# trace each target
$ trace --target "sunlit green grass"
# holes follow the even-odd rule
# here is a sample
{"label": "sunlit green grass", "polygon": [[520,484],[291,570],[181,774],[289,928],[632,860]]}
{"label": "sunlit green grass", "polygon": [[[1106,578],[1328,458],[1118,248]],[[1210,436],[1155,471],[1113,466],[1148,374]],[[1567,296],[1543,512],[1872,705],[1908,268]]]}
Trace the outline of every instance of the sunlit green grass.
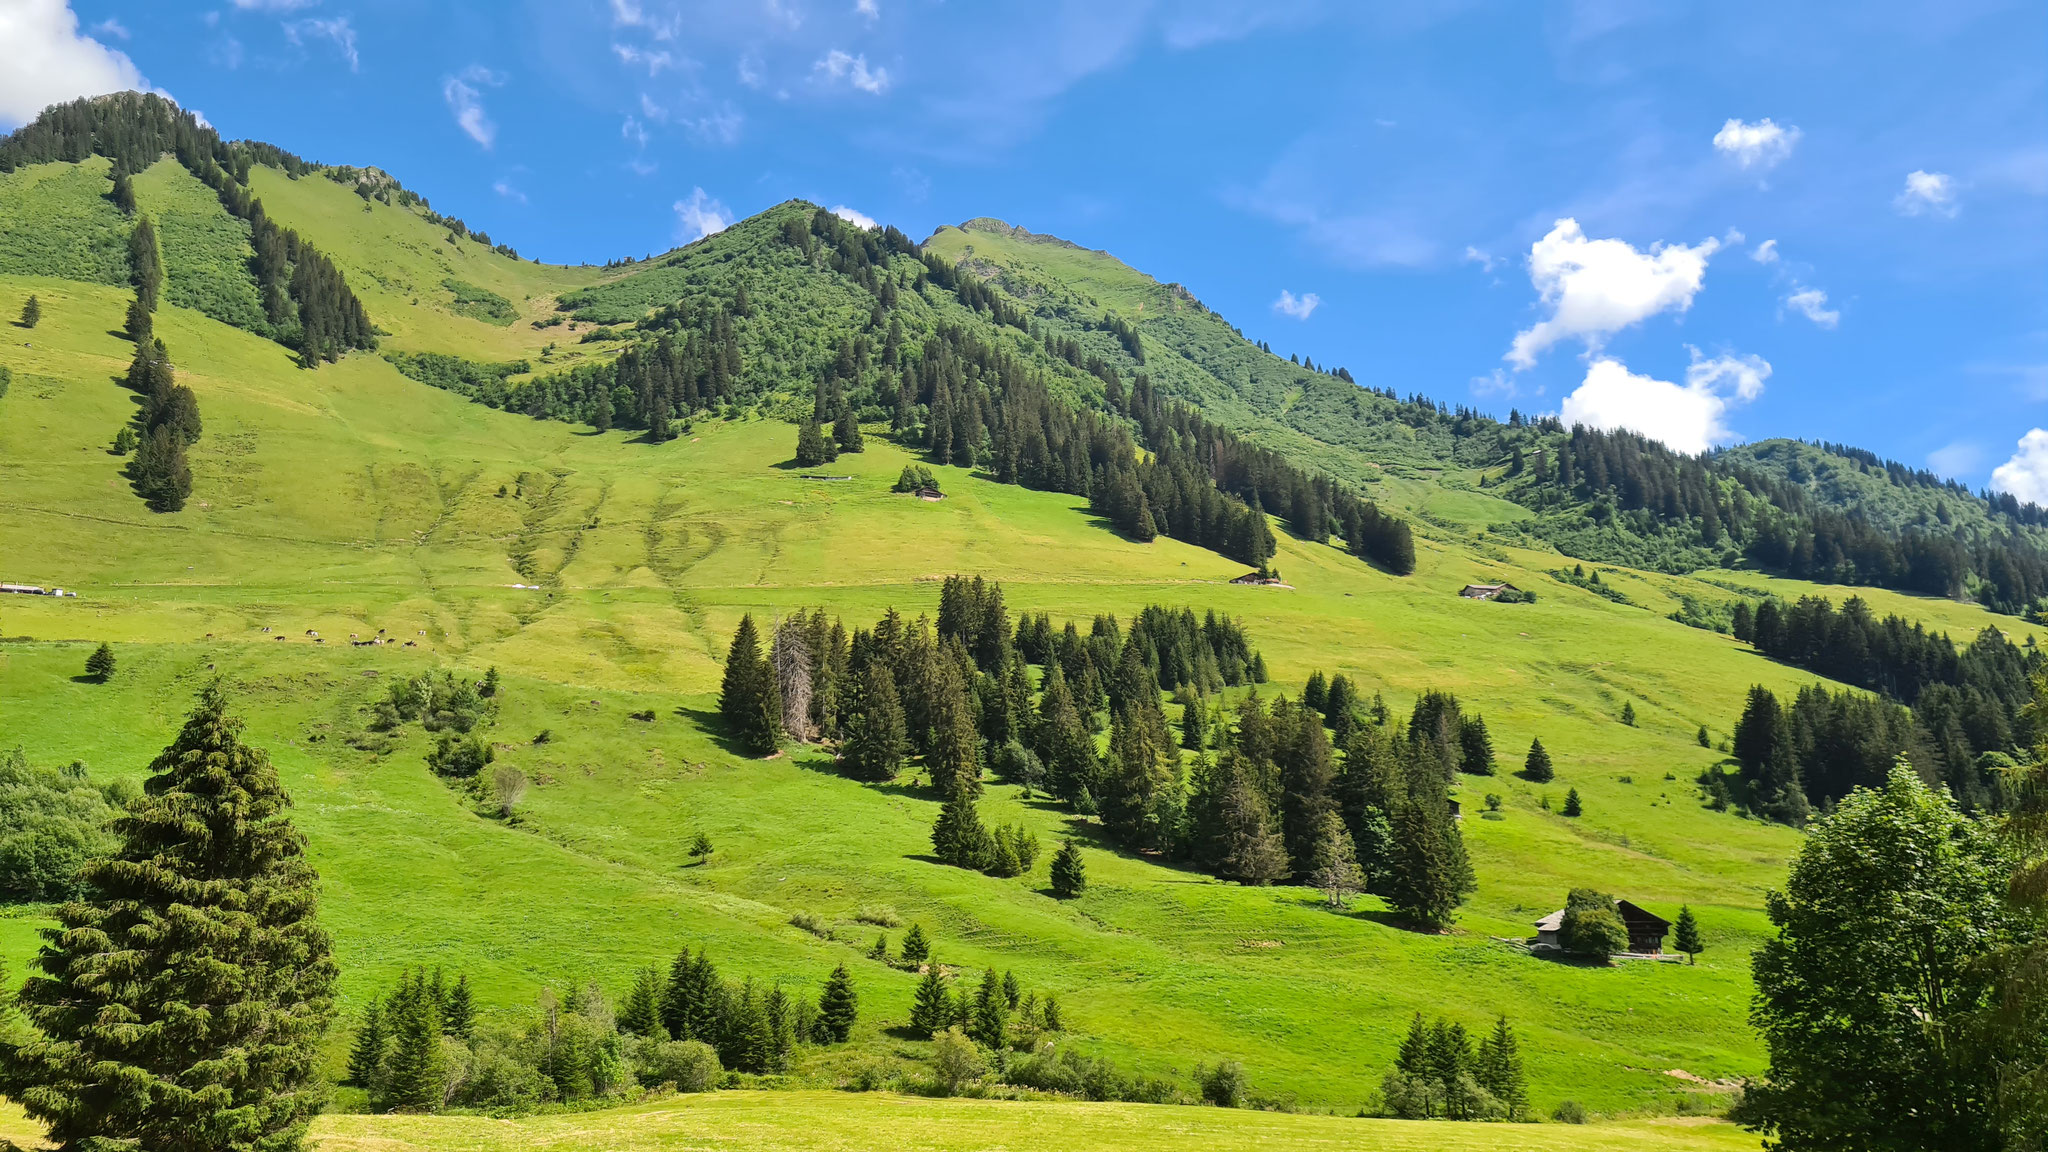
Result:
{"label": "sunlit green grass", "polygon": [[[889,1049],[881,1028],[907,1016],[911,978],[860,959],[875,930],[850,921],[859,904],[888,903],[935,935],[947,963],[1014,969],[1027,986],[1056,993],[1078,1038],[1141,1071],[1185,1076],[1202,1060],[1243,1059],[1257,1090],[1348,1113],[1370,1099],[1412,1014],[1448,1015],[1477,1030],[1504,1011],[1522,1033],[1538,1106],[1572,1097],[1601,1112],[1663,1110],[1689,1089],[1671,1070],[1717,1079],[1756,1072],[1762,1053],[1746,1025],[1747,953],[1765,929],[1761,894],[1780,879],[1797,834],[1702,807],[1692,779],[1721,758],[1694,741],[1699,725],[1724,738],[1751,682],[1787,689],[1812,678],[1664,617],[1679,590],[1728,599],[1726,590],[1668,576],[1614,577],[1643,607],[1620,606],[1547,578],[1559,556],[1423,539],[1415,576],[1391,578],[1326,546],[1282,538],[1283,589],[1228,586],[1240,565],[1167,539],[1140,546],[1110,534],[1074,497],[1025,491],[940,468],[947,500],[931,505],[886,491],[909,455],[882,440],[833,466],[848,483],[803,481],[788,467],[795,429],[772,421],[708,421],[666,446],[493,411],[405,379],[371,355],[304,372],[277,345],[168,304],[156,323],[206,419],[189,507],[166,517],[146,512],[105,447],[134,402],[114,381],[131,350],[117,335],[125,289],[0,276],[0,315],[40,293],[45,325],[0,341],[16,381],[0,412],[0,578],[77,587],[78,600],[0,600],[0,738],[44,762],[86,759],[97,778],[139,774],[209,674],[222,673],[291,787],[324,882],[324,914],[343,960],[345,1013],[413,962],[467,969],[493,1006],[527,1003],[542,984],[597,978],[617,989],[635,966],[706,944],[730,973],[814,986],[836,962],[854,964],[866,1008],[855,1051]],[[822,605],[860,624],[889,607],[934,612],[940,577],[974,571],[1003,581],[1011,608],[1080,619],[1161,601],[1242,616],[1284,693],[1315,669],[1348,673],[1401,711],[1425,688],[1448,687],[1486,716],[1506,769],[1539,734],[1558,762],[1556,783],[1467,779],[1460,793],[1480,886],[1453,936],[1418,936],[1383,923],[1374,898],[1338,915],[1298,888],[1246,889],[1098,846],[1081,901],[1049,900],[1043,876],[998,881],[924,860],[935,805],[922,791],[852,784],[807,750],[763,762],[728,755],[704,728],[725,644],[739,615]],[[369,699],[393,676],[445,665],[476,674],[495,664],[509,679],[493,741],[538,782],[513,825],[484,818],[426,771],[417,730],[386,757],[350,748]],[[1692,904],[1711,945],[1698,964],[1587,968],[1535,960],[1508,944],[1577,884],[1599,885],[1667,915]],[[404,339],[486,350],[531,329],[420,318]],[[992,787],[987,818],[1093,839],[1061,812]],[[1965,634],[1994,619],[1968,606],[1871,593],[1872,602]],[[1542,594],[1534,606],[1460,600],[1464,582],[1502,576]],[[76,682],[88,643],[115,641],[122,669],[106,686]],[[362,202],[336,185],[278,178],[277,201]],[[31,945],[25,920],[0,918],[0,951],[19,969]],[[875,1107],[997,1109],[832,1095],[815,1110]],[[1153,1136],[1223,1113],[1141,1109]],[[1461,1131],[1397,1126],[1302,1130],[1304,1144],[1351,1134]],[[825,942],[788,925],[799,909],[828,917],[842,938]],[[530,1146],[573,1140],[570,1121],[534,1121]],[[703,829],[719,847],[708,866],[687,867],[686,844]],[[647,1147],[690,1146],[695,1137],[651,1119]],[[1550,812],[1573,786],[1587,806],[1575,821]],[[348,648],[379,631],[419,647]],[[1483,521],[1492,497],[1447,492]],[[1479,818],[1488,791],[1502,796],[1503,819]],[[1479,1129],[1505,1148],[1525,1129]],[[432,1139],[468,1139],[456,1121]]]}

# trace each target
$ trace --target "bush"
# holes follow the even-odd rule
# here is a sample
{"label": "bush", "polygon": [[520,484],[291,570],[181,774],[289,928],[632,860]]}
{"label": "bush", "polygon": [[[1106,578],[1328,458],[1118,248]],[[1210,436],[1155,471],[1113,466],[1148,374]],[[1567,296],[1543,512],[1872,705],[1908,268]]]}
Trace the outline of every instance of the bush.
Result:
{"label": "bush", "polygon": [[462,736],[443,732],[437,747],[427,755],[427,764],[437,774],[445,777],[468,779],[476,777],[484,767],[493,762],[495,755],[494,750],[482,740],[473,736]]}
{"label": "bush", "polygon": [[859,922],[886,928],[898,927],[901,923],[900,916],[892,907],[884,905],[861,905],[855,915],[855,919]]}
{"label": "bush", "polygon": [[0,901],[60,901],[78,897],[84,888],[77,874],[86,863],[113,850],[116,843],[106,827],[123,793],[93,789],[80,762],[58,769],[30,767],[21,749],[0,753]]}
{"label": "bush", "polygon": [[984,1070],[979,1048],[956,1026],[934,1036],[933,1062],[935,1082],[934,1087],[938,1095],[949,1096],[957,1094],[966,1083],[982,1075]]}
{"label": "bush", "polygon": [[824,939],[832,938],[832,930],[825,920],[816,914],[805,910],[799,910],[790,917],[790,922],[793,926]]}
{"label": "bush", "polygon": [[1242,1106],[1249,1089],[1248,1079],[1241,1063],[1234,1061],[1224,1061],[1199,1076],[1203,1098],[1209,1103],[1218,1107],[1237,1108]]}
{"label": "bush", "polygon": [[717,1053],[710,1045],[697,1041],[663,1041],[644,1046],[639,1053],[636,1075],[642,1084],[649,1087],[672,1084],[677,1092],[698,1093],[714,1090],[723,1072]]}
{"label": "bush", "polygon": [[1559,1103],[1553,1111],[1552,1118],[1555,1122],[1571,1124],[1584,1124],[1588,1121],[1585,1109],[1575,1101],[1567,1099]]}
{"label": "bush", "polygon": [[893,488],[895,492],[909,492],[924,488],[938,489],[937,478],[929,467],[921,464],[911,464],[903,468]]}
{"label": "bush", "polygon": [[1561,928],[1561,941],[1568,950],[1580,955],[1604,958],[1626,950],[1628,945],[1627,931],[1613,908],[1579,908],[1567,909]]}

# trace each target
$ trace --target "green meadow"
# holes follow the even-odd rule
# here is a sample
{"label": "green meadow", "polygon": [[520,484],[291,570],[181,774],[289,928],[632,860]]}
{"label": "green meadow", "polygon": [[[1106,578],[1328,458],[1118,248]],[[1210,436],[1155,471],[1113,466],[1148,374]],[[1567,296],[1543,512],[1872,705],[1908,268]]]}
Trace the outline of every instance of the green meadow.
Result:
{"label": "green meadow", "polygon": [[[521,1121],[325,1116],[316,1130],[327,1149],[591,1147],[839,1147],[978,1148],[1048,1139],[1067,1147],[1754,1148],[1729,1126],[1645,1118],[1726,1100],[1725,1085],[1762,1068],[1762,1047],[1747,1025],[1749,953],[1768,928],[1762,904],[1799,840],[1795,831],[1708,809],[1695,782],[1727,735],[1751,683],[1788,691],[1814,678],[1668,617],[1686,598],[1726,604],[1744,587],[1844,595],[1737,571],[1676,576],[1599,568],[1623,604],[1555,580],[1563,556],[1500,546],[1484,529],[1521,511],[1465,482],[1389,481],[1385,497],[1419,512],[1417,572],[1400,579],[1277,529],[1285,588],[1231,586],[1242,565],[1166,538],[1139,545],[1109,532],[1079,498],[1003,485],[941,467],[942,503],[888,492],[910,455],[871,429],[868,450],[829,467],[846,481],[804,480],[790,462],[796,429],[763,417],[704,420],[667,445],[492,410],[410,380],[371,354],[305,372],[284,348],[224,322],[247,311],[229,260],[246,241],[174,164],[138,176],[137,197],[209,260],[167,260],[169,290],[155,325],[206,420],[186,509],[156,516],[133,494],[109,445],[136,402],[117,382],[133,349],[119,334],[128,291],[93,281],[97,247],[39,253],[0,246],[0,316],[39,296],[42,325],[0,329],[12,389],[0,402],[0,579],[75,588],[77,599],[0,597],[0,738],[42,764],[84,760],[95,779],[139,778],[209,676],[228,679],[249,731],[283,772],[323,881],[323,915],[341,959],[344,1023],[411,964],[466,971],[489,1009],[529,1005],[542,986],[597,981],[612,989],[685,946],[709,948],[726,974],[814,987],[841,961],[854,968],[863,1014],[849,1048],[806,1051],[794,1079],[830,1087],[858,1060],[905,1063],[921,1050],[887,1031],[907,1018],[914,977],[863,958],[878,929],[853,918],[875,904],[925,928],[947,965],[1015,971],[1026,988],[1056,994],[1076,1040],[1138,1072],[1187,1078],[1198,1063],[1241,1059],[1258,1093],[1325,1116],[1115,1105],[955,1101],[817,1091],[744,1093]],[[1049,898],[1045,869],[1007,881],[937,865],[927,853],[937,802],[923,787],[852,783],[816,748],[756,761],[727,751],[711,721],[723,652],[738,619],[819,606],[863,626],[888,609],[935,613],[940,579],[956,572],[1002,581],[1009,608],[1082,621],[1159,602],[1240,616],[1285,695],[1316,670],[1345,673],[1402,713],[1423,690],[1449,689],[1486,718],[1505,771],[1539,735],[1558,765],[1554,783],[1467,776],[1458,795],[1479,886],[1451,935],[1401,930],[1370,896],[1337,913],[1309,889],[1242,887],[1106,846],[1087,821],[992,785],[985,816],[1088,845],[1089,891],[1070,903]],[[516,262],[324,179],[257,171],[258,193],[342,265],[394,348],[509,360],[571,337],[530,323],[603,272]],[[1483,1029],[1505,1013],[1520,1033],[1537,1110],[1571,1099],[1610,1121],[1577,1130],[1360,1121],[1416,1012]],[[444,667],[474,676],[493,666],[506,680],[489,740],[536,783],[512,821],[489,818],[427,771],[418,728],[389,743],[366,731],[367,707],[393,678]],[[1668,917],[1692,906],[1709,943],[1698,963],[1563,964],[1532,957],[1516,943],[1576,885],[1600,886]],[[1965,605],[1865,590],[1869,602],[1965,637],[1994,622],[2017,637],[2040,631]],[[33,952],[39,909],[0,909],[0,952],[17,976]],[[0,178],[0,195],[27,204],[70,169],[57,165]],[[1463,584],[1503,578],[1540,594],[1534,605],[1463,600]],[[78,675],[96,643],[113,642],[120,669],[106,685]],[[799,911],[824,918],[829,939],[790,925]],[[699,831],[717,846],[706,864],[686,855]],[[1568,788],[1584,798],[1584,817],[1556,814]]]}

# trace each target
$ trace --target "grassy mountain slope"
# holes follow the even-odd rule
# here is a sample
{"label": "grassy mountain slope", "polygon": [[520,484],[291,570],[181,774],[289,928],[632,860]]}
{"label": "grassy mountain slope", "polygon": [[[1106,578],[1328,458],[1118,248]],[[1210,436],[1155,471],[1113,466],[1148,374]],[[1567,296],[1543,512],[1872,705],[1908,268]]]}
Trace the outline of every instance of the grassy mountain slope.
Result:
{"label": "grassy mountain slope", "polygon": [[[947,964],[1014,969],[1027,987],[1057,992],[1075,1034],[1137,1070],[1186,1076],[1198,1060],[1244,1059],[1259,1090],[1346,1112],[1371,1096],[1413,1012],[1446,1013],[1476,1031],[1503,1011],[1521,1028],[1538,1106],[1571,1097],[1601,1111],[1655,1110],[1696,1089],[1672,1069],[1712,1079],[1755,1072],[1761,1051],[1746,1025],[1747,957],[1797,834],[1702,807],[1691,780],[1720,757],[1693,740],[1700,724],[1723,737],[1750,683],[1786,690],[1812,679],[1666,616],[1686,598],[1726,602],[1731,580],[1796,594],[1805,587],[1752,574],[1602,571],[1621,604],[1553,580],[1558,555],[1491,542],[1483,526],[1521,517],[1431,432],[1371,415],[1392,401],[1262,354],[1184,296],[1074,247],[981,230],[963,234],[1020,300],[1056,302],[1073,316],[1050,321],[1106,358],[1125,355],[1097,306],[1137,316],[1148,372],[1177,394],[1429,518],[1413,578],[1392,578],[1326,545],[1279,534],[1287,590],[1228,585],[1243,566],[1165,537],[1141,545],[1104,530],[1079,497],[996,484],[965,469],[937,468],[948,499],[931,505],[886,491],[910,455],[871,429],[868,452],[836,463],[848,482],[804,481],[788,463],[794,429],[745,405],[666,444],[493,410],[410,380],[373,354],[306,371],[280,346],[233,325],[235,234],[162,164],[135,178],[143,210],[161,215],[169,282],[155,328],[205,415],[190,503],[175,515],[145,512],[107,446],[136,403],[116,382],[133,349],[118,333],[129,294],[103,261],[104,160],[0,175],[0,202],[58,223],[44,230],[0,214],[0,317],[39,295],[42,325],[0,329],[0,360],[14,375],[0,409],[0,579],[71,586],[80,598],[0,600],[0,734],[44,763],[86,759],[96,779],[139,775],[207,674],[225,674],[297,800],[343,964],[346,1013],[414,962],[467,969],[490,1007],[528,1003],[541,984],[598,979],[611,988],[685,944],[709,946],[728,974],[814,985],[840,960],[855,966],[865,1012],[853,1047],[806,1057],[821,1083],[853,1059],[897,1060],[920,1049],[884,1031],[907,1016],[912,978],[860,959],[875,930],[852,922],[860,905],[887,903],[934,934]],[[987,818],[1090,842],[1090,892],[1066,905],[1044,895],[1045,874],[1002,881],[932,863],[927,833],[938,804],[925,789],[853,784],[808,748],[766,762],[734,756],[709,724],[725,644],[739,616],[821,605],[860,625],[889,608],[934,612],[939,578],[958,571],[1001,579],[1011,608],[1079,620],[1159,602],[1237,614],[1289,695],[1312,669],[1346,673],[1402,711],[1424,689],[1448,688],[1485,714],[1506,767],[1540,734],[1559,764],[1555,784],[1466,778],[1459,794],[1480,887],[1454,936],[1421,936],[1391,926],[1375,898],[1335,915],[1304,889],[1240,887],[1102,846],[1089,823],[992,786]],[[250,179],[271,212],[340,265],[393,349],[561,365],[617,345],[567,346],[567,327],[534,329],[563,299],[604,319],[745,270],[764,305],[819,315],[808,343],[749,345],[748,362],[770,385],[798,389],[831,346],[825,321],[860,323],[867,307],[835,281],[750,251],[747,227],[653,265],[612,272],[521,263],[327,179],[256,168]],[[508,678],[492,741],[538,783],[514,823],[485,819],[426,771],[418,729],[389,744],[366,731],[366,705],[394,675],[494,666]],[[1712,944],[1699,964],[1585,968],[1536,960],[1507,945],[1575,885],[1598,884],[1667,915],[1691,904]],[[491,1131],[334,1119],[336,1139],[549,1146],[579,1139],[567,1120]],[[1024,1139],[1062,1115],[1017,1109],[985,1138],[958,1105],[902,1104],[961,1143]],[[1238,1117],[1191,1137],[1171,1110],[1091,1110],[1106,1146],[1129,1126],[1151,1140],[1231,1139]],[[1995,619],[2015,635],[2039,632],[1953,602],[1866,591],[1873,604],[1966,635]],[[648,1147],[689,1145],[695,1106],[635,1115]],[[871,1105],[834,1098],[767,1097],[782,1126]],[[1465,601],[1459,585],[1502,577],[1543,594],[1533,606]],[[0,953],[20,972],[36,911],[0,914]],[[103,687],[75,679],[91,643],[115,640],[122,670]],[[1587,1131],[1614,1146],[1696,1142],[1691,1130]],[[1360,1139],[1366,1127],[1258,1129],[1269,1140]],[[937,292],[913,316],[964,321],[969,310]],[[788,924],[799,910],[825,916],[838,938],[824,941]],[[698,830],[719,846],[708,866],[683,867]],[[1588,810],[1574,821],[1553,812],[1573,786]],[[416,648],[347,646],[381,631]],[[1487,792],[1502,797],[1502,819],[1479,818]],[[843,1119],[849,1146],[877,1129]]]}

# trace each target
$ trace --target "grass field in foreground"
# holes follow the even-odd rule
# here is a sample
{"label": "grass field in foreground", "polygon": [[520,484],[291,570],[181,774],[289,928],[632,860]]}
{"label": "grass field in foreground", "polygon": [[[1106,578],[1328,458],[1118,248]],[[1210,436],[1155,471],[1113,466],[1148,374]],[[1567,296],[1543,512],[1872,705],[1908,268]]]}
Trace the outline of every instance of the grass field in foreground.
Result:
{"label": "grass field in foreground", "polygon": [[[994,1149],[1041,1148],[1073,1152],[1202,1152],[1222,1148],[1257,1148],[1264,1152],[1507,1152],[1753,1152],[1758,1138],[1724,1122],[1670,1118],[1577,1126],[1427,1123],[1170,1106],[928,1099],[879,1093],[745,1091],[675,1098],[627,1108],[507,1121],[481,1118],[328,1115],[314,1121],[311,1145],[319,1152],[671,1152],[740,1148],[755,1152],[859,1152],[882,1148],[913,1152],[983,1152]],[[38,1133],[11,1106],[0,1104],[0,1138],[28,1144]]]}
{"label": "grass field in foreground", "polygon": [[[1447,1014],[1477,1031],[1504,1011],[1522,1033],[1538,1108],[1572,1097],[1598,1112],[1667,1110],[1693,1087],[1673,1070],[1717,1080],[1756,1072],[1762,1053],[1747,1025],[1748,953],[1765,930],[1763,891],[1780,880],[1797,833],[1702,808],[1691,780],[1720,757],[1693,740],[1700,724],[1724,737],[1751,682],[1786,690],[1813,678],[1664,617],[1681,590],[1716,599],[1733,593],[1681,577],[1616,575],[1637,606],[1619,605],[1549,579],[1559,556],[1469,544],[1449,532],[1423,539],[1416,576],[1394,579],[1327,547],[1281,536],[1286,589],[1230,587],[1239,565],[1168,539],[1141,546],[1107,532],[1079,500],[940,469],[947,500],[931,505],[887,493],[909,454],[883,441],[834,465],[845,483],[803,481],[787,466],[795,429],[763,420],[707,421],[665,446],[494,411],[408,381],[370,355],[304,372],[275,344],[169,305],[156,323],[205,417],[192,503],[175,516],[145,512],[105,446],[134,403],[122,388],[121,288],[0,276],[0,316],[40,292],[44,325],[0,339],[15,385],[0,405],[0,578],[76,587],[78,600],[7,597],[0,613],[0,737],[44,764],[85,759],[96,778],[136,774],[169,739],[200,681],[218,671],[285,777],[323,879],[323,915],[342,958],[344,1023],[406,963],[467,969],[491,1008],[528,1004],[541,984],[596,979],[617,991],[634,967],[707,944],[728,974],[813,987],[836,962],[858,960],[874,933],[850,921],[860,904],[887,903],[937,936],[947,963],[1015,970],[1027,986],[1058,994],[1077,1041],[1147,1074],[1187,1076],[1198,1061],[1244,1060],[1256,1090],[1348,1112],[1371,1096],[1412,1013]],[[934,612],[940,576],[957,571],[1003,580],[1011,607],[1079,620],[1159,602],[1238,614],[1287,694],[1313,669],[1347,672],[1401,711],[1425,688],[1450,688],[1487,717],[1506,768],[1540,734],[1559,767],[1547,788],[1506,776],[1462,781],[1466,835],[1481,882],[1454,936],[1419,936],[1389,924],[1374,898],[1341,916],[1296,887],[1244,888],[1097,845],[1081,901],[1052,902],[1037,875],[1005,882],[929,861],[933,800],[924,788],[853,784],[808,749],[765,762],[733,757],[703,722],[738,615],[821,605],[860,625],[890,607]],[[482,818],[426,771],[416,727],[386,755],[350,746],[388,678],[445,666],[474,675],[495,664],[509,685],[492,741],[539,782],[513,825]],[[1700,965],[1544,963],[1508,945],[1577,884],[1600,885],[1668,916],[1690,903],[1710,938]],[[857,968],[866,1012],[851,1055],[917,1053],[882,1030],[907,1017],[911,978],[870,964]],[[986,816],[1092,840],[1089,825],[993,786]],[[1966,633],[1995,619],[1970,607],[1883,595],[1882,604]],[[1461,583],[1504,576],[1542,593],[1534,606],[1463,601]],[[122,670],[105,686],[75,681],[90,643],[114,641]],[[0,918],[0,948],[20,972],[32,920]],[[823,941],[789,925],[798,910],[823,915],[841,934]],[[422,647],[351,649],[343,639],[382,630]],[[699,828],[719,845],[710,866],[682,867]],[[808,1053],[802,1074],[831,1084],[838,1053]],[[1574,786],[1588,809],[1575,821],[1554,812]],[[1486,793],[1502,796],[1501,820],[1478,818]]]}

